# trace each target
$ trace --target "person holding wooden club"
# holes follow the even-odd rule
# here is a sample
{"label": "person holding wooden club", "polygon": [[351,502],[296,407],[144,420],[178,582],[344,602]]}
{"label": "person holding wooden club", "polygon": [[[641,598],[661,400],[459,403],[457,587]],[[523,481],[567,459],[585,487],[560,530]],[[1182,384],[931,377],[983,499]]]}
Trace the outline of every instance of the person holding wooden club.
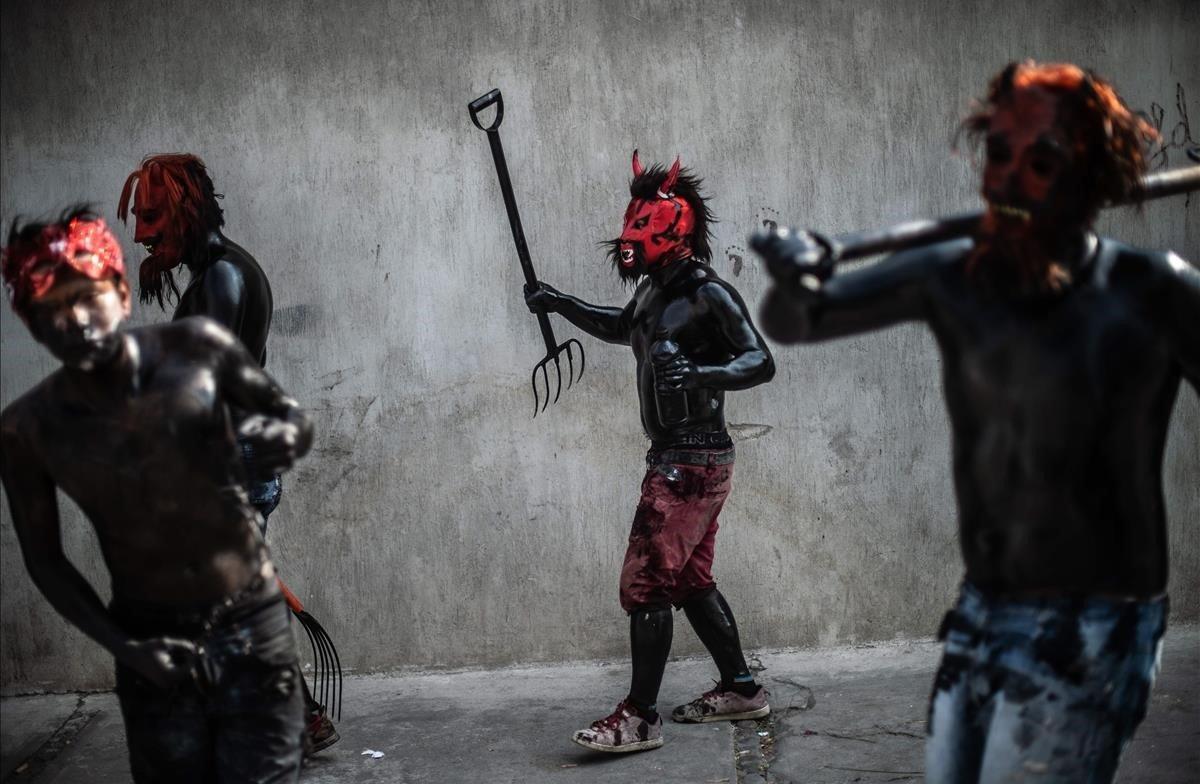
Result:
{"label": "person holding wooden club", "polygon": [[1200,271],[1170,251],[1140,250],[1092,232],[1100,207],[1138,197],[1152,128],[1127,108],[1110,83],[1072,64],[1012,63],[993,79],[986,100],[963,123],[968,135],[983,142],[982,194],[988,207],[972,236],[900,253],[875,265],[835,274],[832,263],[846,243],[786,228],[753,236],[752,247],[765,258],[776,283],[761,311],[766,334],[785,343],[820,341],[914,321],[928,325],[938,342],[952,437],[953,478],[959,509],[959,536],[966,568],[961,594],[939,631],[945,647],[930,701],[926,776],[928,782],[1111,781],[1122,750],[1145,714],[1167,616],[1167,532],[1161,479],[1164,444],[1181,380],[1200,390]]}

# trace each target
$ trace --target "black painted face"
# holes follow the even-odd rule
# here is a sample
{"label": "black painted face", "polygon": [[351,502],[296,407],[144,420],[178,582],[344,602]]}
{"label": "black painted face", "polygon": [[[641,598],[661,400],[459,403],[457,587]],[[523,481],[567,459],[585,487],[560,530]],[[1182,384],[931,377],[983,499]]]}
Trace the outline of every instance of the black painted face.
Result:
{"label": "black painted face", "polygon": [[89,371],[111,359],[120,348],[120,324],[130,313],[130,297],[127,285],[112,279],[95,280],[79,275],[64,276],[45,294],[30,302],[26,315],[26,320],[33,336],[67,367]]}

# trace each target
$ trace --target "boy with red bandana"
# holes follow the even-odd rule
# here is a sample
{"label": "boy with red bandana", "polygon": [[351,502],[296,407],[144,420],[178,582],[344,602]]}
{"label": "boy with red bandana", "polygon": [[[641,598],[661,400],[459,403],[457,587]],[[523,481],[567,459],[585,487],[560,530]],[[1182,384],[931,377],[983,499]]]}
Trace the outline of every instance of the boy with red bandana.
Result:
{"label": "boy with red bandana", "polygon": [[[231,410],[243,412],[236,435],[254,446],[263,469],[282,471],[310,449],[311,423],[229,331],[204,317],[122,331],[131,304],[120,246],[101,220],[77,210],[54,224],[14,227],[3,251],[2,270],[14,310],[63,366],[0,413],[0,469],[17,537],[32,579],[57,611],[113,654],[133,778],[136,782],[295,781],[300,767],[303,712],[298,661],[288,613],[246,492]],[[113,601],[107,608],[62,551],[56,489],[73,498],[95,529],[111,580]]]}

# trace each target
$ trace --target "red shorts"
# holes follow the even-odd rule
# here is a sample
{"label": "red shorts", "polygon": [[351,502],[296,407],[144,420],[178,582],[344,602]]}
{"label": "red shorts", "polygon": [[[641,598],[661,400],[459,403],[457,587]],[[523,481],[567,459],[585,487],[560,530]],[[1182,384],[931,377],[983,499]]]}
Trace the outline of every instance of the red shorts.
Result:
{"label": "red shorts", "polygon": [[733,469],[732,450],[687,451],[687,456],[700,455],[707,457],[709,465],[693,465],[679,462],[651,464],[642,483],[641,496],[631,529],[620,582],[621,607],[629,614],[641,606],[679,605],[690,597],[715,585],[711,572],[719,514],[730,491]]}

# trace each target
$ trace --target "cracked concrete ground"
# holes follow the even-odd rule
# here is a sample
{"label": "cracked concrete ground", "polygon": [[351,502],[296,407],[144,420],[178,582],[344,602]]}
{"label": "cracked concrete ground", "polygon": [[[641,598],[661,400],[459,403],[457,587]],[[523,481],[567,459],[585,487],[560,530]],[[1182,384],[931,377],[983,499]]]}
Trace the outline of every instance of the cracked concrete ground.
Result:
{"label": "cracked concrete ground", "polygon": [[[300,777],[305,784],[336,782],[560,782],[564,784],[634,781],[734,784],[921,781],[925,705],[939,651],[931,641],[761,654],[762,677],[772,692],[773,716],[756,723],[665,726],[666,745],[660,750],[628,756],[601,755],[580,749],[569,741],[571,731],[607,713],[626,690],[627,667],[623,662],[550,666],[483,671],[354,677],[347,680],[340,742],[313,760]],[[0,701],[0,774],[5,782],[127,782],[123,725],[112,693],[12,697]],[[1200,626],[1171,628],[1164,649],[1163,668],[1148,716],[1126,754],[1118,780],[1126,784],[1169,784],[1193,781],[1200,766]],[[706,660],[672,661],[663,688],[662,705],[670,706],[706,689],[714,670]],[[362,755],[366,749],[384,752],[380,759]]]}

